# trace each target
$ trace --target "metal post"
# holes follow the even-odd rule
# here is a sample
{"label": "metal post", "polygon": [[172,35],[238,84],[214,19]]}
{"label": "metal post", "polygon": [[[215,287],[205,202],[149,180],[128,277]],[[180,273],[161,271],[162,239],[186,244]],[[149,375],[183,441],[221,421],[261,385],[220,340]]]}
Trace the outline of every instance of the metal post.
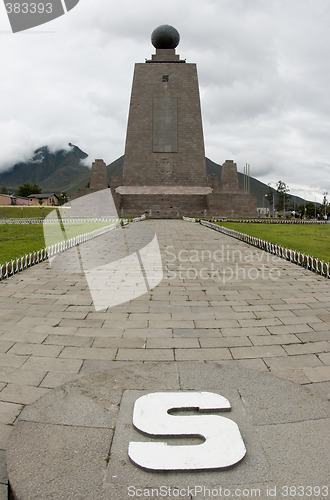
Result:
{"label": "metal post", "polygon": [[314,203],[315,207],[315,217],[314,217],[316,220],[316,196],[315,198],[315,205]]}
{"label": "metal post", "polygon": [[327,200],[326,196],[328,195],[328,192],[324,192],[324,215],[326,219],[327,213],[326,209],[327,207]]}

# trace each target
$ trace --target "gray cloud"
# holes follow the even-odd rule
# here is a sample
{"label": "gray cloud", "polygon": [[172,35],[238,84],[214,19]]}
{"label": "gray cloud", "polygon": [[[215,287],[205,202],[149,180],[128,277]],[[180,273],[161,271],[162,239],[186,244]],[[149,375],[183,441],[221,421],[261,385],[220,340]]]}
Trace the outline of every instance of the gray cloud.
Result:
{"label": "gray cloud", "polygon": [[241,172],[246,163],[251,163],[251,173],[264,182],[276,183],[280,179],[285,180],[292,191],[321,201],[323,190],[330,191],[329,171],[330,161],[328,136],[330,103],[328,95],[330,86],[329,54],[330,40],[329,24],[330,6],[328,0],[273,0],[186,0],[148,1],[122,0],[120,5],[110,0],[83,0],[65,16],[29,32],[12,34],[5,16],[0,20],[0,68],[2,76],[0,83],[0,125],[1,143],[0,170],[4,170],[16,161],[28,158],[36,147],[46,144],[56,147],[64,146],[71,140],[90,154],[90,161],[101,156],[109,163],[123,154],[134,62],[142,62],[154,52],[149,36],[156,26],[166,23],[175,25],[181,34],[181,42],[177,50],[181,57],[198,64],[206,153],[213,160],[222,164],[227,158],[235,159]]}

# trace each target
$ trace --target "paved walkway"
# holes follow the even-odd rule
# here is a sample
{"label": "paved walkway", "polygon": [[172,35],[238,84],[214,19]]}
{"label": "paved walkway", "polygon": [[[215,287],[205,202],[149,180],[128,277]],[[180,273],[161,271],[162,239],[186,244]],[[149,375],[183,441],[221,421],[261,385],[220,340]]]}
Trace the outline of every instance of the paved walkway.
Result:
{"label": "paved walkway", "polygon": [[[329,347],[330,313],[330,287],[329,281],[299,267],[197,224],[163,220],[138,223],[135,227],[156,231],[162,254],[164,278],[156,288],[132,300],[100,312],[95,311],[85,275],[73,268],[61,272],[44,263],[0,283],[0,484],[0,498],[6,499],[5,449],[13,424],[23,408],[57,386],[86,374],[133,362],[218,361],[222,364],[266,371],[301,384],[313,384],[314,392],[326,396],[330,388]],[[114,238],[110,233],[93,241],[106,248]],[[122,231],[134,231],[132,224]]]}

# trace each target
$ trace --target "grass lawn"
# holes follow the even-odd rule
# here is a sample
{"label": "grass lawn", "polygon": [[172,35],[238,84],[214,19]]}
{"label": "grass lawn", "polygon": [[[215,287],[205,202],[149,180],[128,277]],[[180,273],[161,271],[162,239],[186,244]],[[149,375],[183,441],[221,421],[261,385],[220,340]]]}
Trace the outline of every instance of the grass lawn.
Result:
{"label": "grass lawn", "polygon": [[43,215],[46,216],[54,209],[51,207],[42,207],[14,206],[0,206],[0,219],[24,218],[41,218]]}
{"label": "grass lawn", "polygon": [[32,225],[28,224],[0,224],[0,264],[4,264],[12,259],[18,258],[28,253],[40,250],[46,246],[59,242],[65,239],[69,239],[80,234],[88,233],[107,225],[109,223],[98,223],[88,222],[88,223],[64,224],[65,233],[64,235],[59,224],[49,224],[45,225],[41,224]]}
{"label": "grass lawn", "polygon": [[32,225],[0,224],[0,265],[15,258],[21,257],[27,253],[39,250],[44,247],[43,225]]}
{"label": "grass lawn", "polygon": [[227,223],[223,222],[218,224],[223,226],[270,242],[288,248],[293,249],[328,262],[330,262],[330,224],[277,224],[247,223]]}

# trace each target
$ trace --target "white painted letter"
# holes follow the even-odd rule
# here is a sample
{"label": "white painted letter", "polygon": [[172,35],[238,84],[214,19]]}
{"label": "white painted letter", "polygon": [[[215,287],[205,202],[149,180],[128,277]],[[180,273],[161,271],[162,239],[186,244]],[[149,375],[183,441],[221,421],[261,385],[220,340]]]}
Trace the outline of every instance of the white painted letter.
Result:
{"label": "white painted letter", "polygon": [[185,437],[190,436],[198,436],[205,440],[202,444],[194,445],[168,445],[164,442],[130,442],[128,452],[130,459],[136,464],[143,468],[154,470],[193,470],[227,468],[236,464],[242,460],[247,452],[238,427],[234,421],[218,415],[200,414],[183,416],[169,414],[170,410],[197,409],[204,411],[219,410],[230,410],[231,406],[228,400],[222,396],[214,393],[204,392],[183,392],[165,393],[153,393],[140,397],[135,403],[133,414],[133,424],[135,428],[148,435],[168,437],[177,436]]}

